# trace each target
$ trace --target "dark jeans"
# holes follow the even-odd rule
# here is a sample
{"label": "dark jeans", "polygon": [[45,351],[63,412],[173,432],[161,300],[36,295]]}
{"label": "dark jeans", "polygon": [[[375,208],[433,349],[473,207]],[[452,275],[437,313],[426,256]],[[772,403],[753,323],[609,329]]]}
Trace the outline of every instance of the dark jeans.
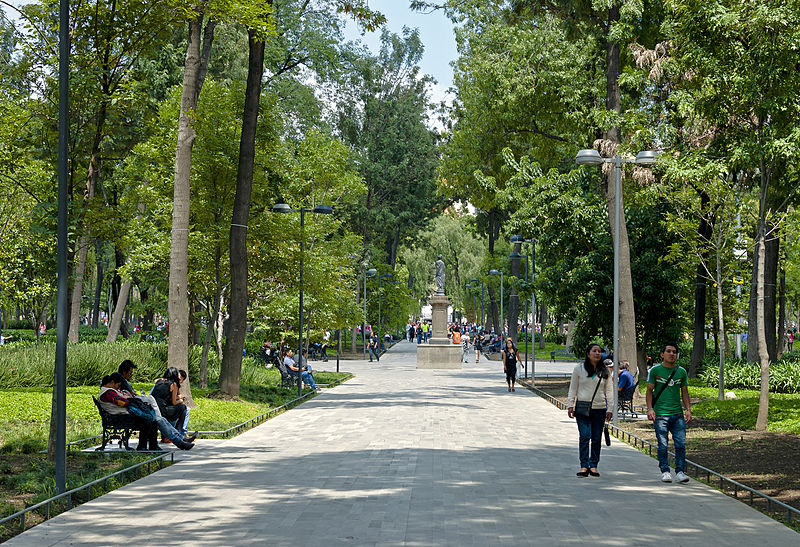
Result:
{"label": "dark jeans", "polygon": [[164,406],[161,410],[162,416],[169,422],[174,423],[176,429],[181,429],[185,420],[187,408],[182,402],[181,404]]}
{"label": "dark jeans", "polygon": [[597,468],[599,461],[603,429],[606,413],[606,409],[590,409],[590,417],[575,416],[579,433],[579,446],[580,464],[582,468]]}
{"label": "dark jeans", "polygon": [[668,441],[669,433],[672,433],[675,456],[675,467],[676,473],[680,471],[686,472],[686,451],[685,447],[686,431],[686,424],[683,414],[666,416],[657,416],[654,422],[654,426],[658,444],[657,450],[660,472],[668,472],[670,469],[668,455]]}

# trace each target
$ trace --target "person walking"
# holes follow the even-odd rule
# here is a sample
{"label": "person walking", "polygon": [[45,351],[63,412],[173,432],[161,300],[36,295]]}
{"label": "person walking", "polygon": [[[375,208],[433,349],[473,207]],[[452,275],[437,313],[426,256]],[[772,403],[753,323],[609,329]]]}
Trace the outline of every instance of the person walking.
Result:
{"label": "person walking", "polygon": [[[604,422],[611,420],[612,414],[608,407],[610,401],[613,405],[613,385],[608,368],[602,359],[602,349],[599,344],[591,343],[587,349],[584,362],[576,366],[573,370],[568,393],[568,417],[576,419],[579,435],[579,454],[581,469],[576,475],[580,477],[599,476],[598,468]],[[597,393],[602,387],[602,394]]]}
{"label": "person walking", "polygon": [[505,347],[501,351],[501,359],[503,363],[509,393],[515,391],[515,384],[517,368],[517,348],[514,344],[512,338],[507,338]]}
{"label": "person walking", "polygon": [[483,341],[484,340],[483,335],[481,331],[476,331],[474,338],[474,342],[473,346],[475,350],[475,362],[478,363],[482,349]]}
{"label": "person walking", "polygon": [[675,480],[681,483],[689,482],[689,478],[686,474],[686,451],[685,446],[686,426],[692,419],[688,389],[688,374],[684,368],[676,365],[678,354],[677,343],[667,341],[661,352],[662,363],[653,367],[648,376],[646,392],[647,414],[648,420],[653,421],[658,445],[657,452],[662,482],[669,483],[674,480],[670,472],[668,453],[668,437],[671,432],[675,453]]}
{"label": "person walking", "polygon": [[324,331],[323,336],[321,348],[321,357],[324,363],[328,361],[327,349],[329,344],[331,335],[330,330],[326,328]]}
{"label": "person walking", "polygon": [[471,339],[468,331],[463,334],[461,338],[462,350],[462,357],[461,361],[465,363],[469,363],[469,355],[471,347]]}
{"label": "person walking", "polygon": [[375,360],[379,362],[379,342],[376,334],[373,332],[370,337],[368,348],[369,352],[369,362],[373,362],[373,355],[375,358]]}

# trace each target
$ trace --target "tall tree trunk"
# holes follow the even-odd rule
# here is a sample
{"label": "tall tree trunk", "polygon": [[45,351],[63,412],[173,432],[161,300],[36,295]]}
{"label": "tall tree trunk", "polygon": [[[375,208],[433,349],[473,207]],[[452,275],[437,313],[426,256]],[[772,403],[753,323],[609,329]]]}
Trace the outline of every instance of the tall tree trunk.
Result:
{"label": "tall tree trunk", "polygon": [[256,133],[264,62],[264,42],[257,40],[255,31],[249,29],[248,34],[249,60],[248,73],[245,95],[245,102],[237,174],[237,182],[230,234],[230,260],[231,282],[230,311],[231,320],[226,347],[224,351],[220,379],[220,391],[231,396],[238,396],[240,383],[242,355],[246,335],[248,294],[247,293],[248,268],[247,251],[247,228],[253,177]]}
{"label": "tall tree trunk", "polygon": [[[517,337],[519,313],[520,309],[518,292],[517,288],[509,283],[509,288],[508,319],[509,331],[508,335],[513,338],[515,345],[517,342]],[[511,258],[511,275],[519,279],[521,275],[521,258]],[[521,252],[521,244],[516,242],[513,246],[513,251],[517,253]]]}
{"label": "tall tree trunk", "polygon": [[494,286],[490,284],[487,284],[487,289],[489,301],[490,315],[490,324],[496,334],[500,334],[500,323],[498,299],[496,298],[496,294]]}
{"label": "tall tree trunk", "polygon": [[154,312],[147,305],[149,298],[149,287],[145,286],[137,282],[139,288],[140,300],[142,305],[145,309],[142,319],[142,330],[148,331],[152,329]]}
{"label": "tall tree trunk", "polygon": [[540,313],[541,329],[539,341],[539,349],[545,349],[546,345],[545,328],[546,325],[549,320],[547,308],[545,302],[542,301],[539,303],[540,307]]}
{"label": "tall tree trunk", "polygon": [[[717,303],[717,308],[718,340],[723,340],[727,339],[725,328],[723,308],[724,299],[722,285],[722,260],[720,254],[721,241],[717,244],[716,263],[716,285],[717,293],[716,297]],[[721,345],[719,353],[719,368],[718,391],[718,397],[720,401],[724,400],[725,385],[724,380],[724,374],[725,356],[724,345]]]}
{"label": "tall tree trunk", "polygon": [[[703,264],[709,258],[706,250],[697,266],[695,289],[694,326],[693,344],[688,373],[689,377],[695,377],[699,366],[705,355],[706,345],[705,332],[707,275]],[[697,229],[698,237],[701,241],[708,241],[711,236],[712,228],[708,222],[706,216],[710,203],[710,197],[703,190],[700,194],[701,206],[701,219]]]}
{"label": "tall tree trunk", "polygon": [[[770,360],[766,340],[765,303],[764,293],[765,285],[765,253],[758,253],[756,284],[756,304],[759,361],[760,365],[760,393],[758,411],[755,427],[755,431],[765,431],[768,423],[769,399],[769,368]],[[758,241],[761,246],[765,243],[763,222],[760,222],[759,235]]]}
{"label": "tall tree trunk", "polygon": [[[718,319],[716,316],[712,316],[712,332],[714,340],[714,352],[717,356],[721,353],[720,348],[720,338],[718,335]],[[717,304],[717,302],[715,302],[716,298],[712,298],[712,303]],[[709,287],[709,293],[711,290]]]}
{"label": "tall tree trunk", "polygon": [[[171,366],[188,371],[188,245],[190,210],[190,189],[192,150],[196,135],[194,128],[194,117],[208,62],[215,23],[209,20],[203,32],[204,15],[202,11],[189,24],[187,45],[176,148],[174,178],[168,306],[170,332],[168,346],[168,359]],[[188,378],[182,385],[181,393],[190,391]]]}
{"label": "tall tree trunk", "polygon": [[99,325],[99,317],[102,289],[104,278],[104,272],[102,256],[103,250],[103,242],[101,238],[96,238],[95,244],[96,264],[96,281],[95,294],[92,315],[92,328],[97,329]]}
{"label": "tall tree trunk", "polygon": [[112,317],[112,319],[109,325],[106,343],[112,343],[116,342],[120,329],[124,315],[124,311],[128,298],[132,284],[131,280],[125,280],[121,286]]}
{"label": "tall tree trunk", "polygon": [[[769,398],[769,372],[770,359],[767,342],[768,326],[765,315],[767,311],[765,294],[767,286],[766,267],[767,259],[767,252],[759,252],[756,264],[756,320],[758,353],[760,368],[760,391],[758,411],[755,427],[755,431],[765,431],[768,424]],[[767,204],[768,176],[765,164],[762,158],[760,172],[761,182],[759,208],[759,216],[757,226],[757,244],[755,248],[766,249],[767,213]],[[748,355],[750,354],[749,343],[748,344]]]}
{"label": "tall tree trunk", "polygon": [[[613,348],[620,360],[633,360],[637,358],[636,327],[630,257],[630,249],[624,212],[624,206],[621,206],[619,245],[619,302],[615,304],[619,305],[619,348]],[[619,114],[621,113],[621,96],[619,83],[620,67],[620,48],[617,42],[607,41],[605,45],[606,55],[606,92],[605,105],[607,110]],[[615,180],[615,171],[609,168],[607,175],[607,207],[612,236],[614,236],[615,202],[616,197]],[[621,131],[619,127],[613,127],[605,131],[604,138],[619,147],[621,141]],[[609,22],[614,23],[620,20],[620,6],[615,4],[609,11]]]}
{"label": "tall tree trunk", "polygon": [[213,330],[212,327],[213,319],[216,309],[214,312],[207,314],[208,320],[201,357],[199,372],[200,377],[199,382],[201,388],[207,388],[208,386],[207,376],[208,370],[208,357]]}
{"label": "tall tree trunk", "polygon": [[785,345],[786,335],[785,337],[786,327],[786,309],[785,286],[785,269],[780,267],[779,306],[778,329],[777,356],[775,357],[778,358],[786,351]]}
{"label": "tall tree trunk", "polygon": [[80,315],[83,291],[83,283],[90,240],[90,227],[85,225],[84,219],[87,206],[94,196],[99,178],[101,160],[100,155],[100,149],[103,137],[103,132],[107,114],[107,101],[102,101],[99,108],[88,169],[82,208],[78,222],[79,230],[83,232],[79,239],[78,247],[75,258],[73,284],[71,296],[70,321],[68,338],[70,342],[77,343],[79,338]]}
{"label": "tall tree trunk", "polygon": [[754,249],[753,272],[753,280],[751,284],[750,305],[748,317],[748,333],[747,358],[749,362],[759,362],[760,354],[758,344],[761,336],[757,333],[757,307],[756,270],[761,249],[765,249],[765,269],[763,273],[765,281],[764,292],[762,296],[764,300],[764,320],[766,327],[765,339],[770,360],[774,362],[777,358],[776,321],[777,267],[779,252],[779,239],[768,234],[772,227],[768,222],[764,221],[764,246],[760,244],[758,238]]}

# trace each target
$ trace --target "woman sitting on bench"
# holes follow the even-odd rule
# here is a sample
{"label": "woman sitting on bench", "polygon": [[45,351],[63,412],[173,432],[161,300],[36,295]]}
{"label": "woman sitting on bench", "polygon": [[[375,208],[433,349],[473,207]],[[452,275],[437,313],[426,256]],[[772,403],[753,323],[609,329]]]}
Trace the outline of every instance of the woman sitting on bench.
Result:
{"label": "woman sitting on bench", "polygon": [[[175,446],[183,450],[189,450],[194,446],[193,442],[194,438],[186,439],[163,417],[156,417],[148,405],[142,404],[146,411],[134,414],[140,424],[140,443],[136,450],[160,450],[157,441],[157,431],[159,430],[175,444]],[[131,401],[135,398],[126,396],[119,390],[125,378],[117,372],[103,378],[99,401],[103,403],[117,407],[127,408],[130,413]]]}
{"label": "woman sitting on bench", "polygon": [[[182,429],[186,420],[187,407],[183,402],[183,398],[180,392],[181,379],[178,370],[174,367],[168,367],[161,379],[157,380],[155,385],[151,393],[158,405],[161,415],[170,422],[175,424],[176,429]],[[187,431],[180,431],[185,435]]]}

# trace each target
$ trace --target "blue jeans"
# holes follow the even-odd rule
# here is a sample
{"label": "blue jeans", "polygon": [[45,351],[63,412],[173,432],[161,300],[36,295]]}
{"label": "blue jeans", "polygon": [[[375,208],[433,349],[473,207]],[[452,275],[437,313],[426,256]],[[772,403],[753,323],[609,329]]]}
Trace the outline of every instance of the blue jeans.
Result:
{"label": "blue jeans", "polygon": [[316,390],[317,388],[313,377],[311,373],[307,371],[303,371],[301,374],[301,378],[303,382],[309,385],[312,389]]}
{"label": "blue jeans", "polygon": [[597,468],[599,461],[601,446],[601,442],[606,413],[606,409],[590,409],[590,417],[575,416],[579,433],[579,450],[580,464],[582,468]]}
{"label": "blue jeans", "polygon": [[370,361],[371,363],[373,359],[373,355],[376,360],[379,360],[379,356],[376,349],[375,349],[371,347],[368,348]]}
{"label": "blue jeans", "polygon": [[683,414],[677,414],[668,416],[657,416],[654,422],[654,426],[658,444],[657,450],[660,472],[668,472],[670,469],[668,455],[668,441],[669,433],[672,433],[675,456],[675,472],[686,471],[686,451],[685,447],[686,431],[686,423]]}
{"label": "blue jeans", "polygon": [[178,442],[183,440],[184,435],[179,432],[165,417],[159,416],[155,420],[157,426],[162,435],[167,438],[174,443]]}

